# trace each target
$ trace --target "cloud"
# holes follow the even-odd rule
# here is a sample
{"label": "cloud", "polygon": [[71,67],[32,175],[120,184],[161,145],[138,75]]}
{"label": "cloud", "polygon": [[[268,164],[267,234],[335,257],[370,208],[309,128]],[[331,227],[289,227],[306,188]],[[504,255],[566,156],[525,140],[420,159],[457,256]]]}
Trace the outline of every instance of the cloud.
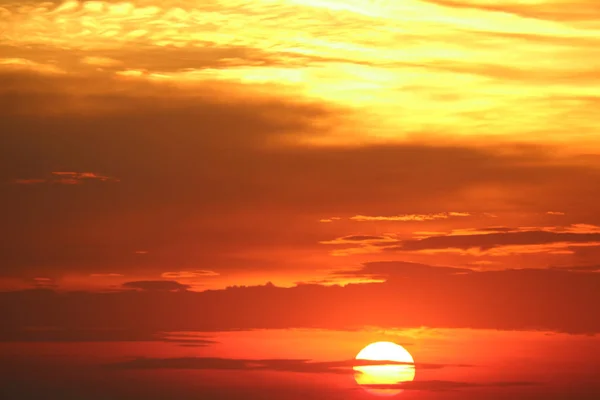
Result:
{"label": "cloud", "polygon": [[516,16],[541,20],[549,20],[570,22],[585,21],[590,17],[598,11],[589,5],[593,3],[586,0],[569,1],[570,9],[566,10],[564,7],[565,2],[555,1],[544,1],[533,3],[512,0],[500,2],[487,2],[468,0],[427,0],[427,2],[435,4],[452,9],[467,9],[495,13],[499,13],[512,14]]}
{"label": "cloud", "polygon": [[[524,231],[531,230],[542,230],[539,228],[525,229],[505,227],[506,226],[491,226],[493,227],[473,228],[452,229],[447,235],[451,236],[470,235],[484,234],[499,233],[503,233]],[[433,233],[428,235],[424,233],[418,233],[425,237],[440,236],[444,236],[444,233]]]}
{"label": "cloud", "polygon": [[373,244],[382,243],[397,242],[397,239],[390,235],[350,235],[338,238],[328,241],[322,241],[318,243],[325,244],[333,245],[344,244]]}
{"label": "cloud", "polygon": [[358,221],[429,221],[441,219],[447,219],[451,217],[466,217],[471,215],[470,213],[462,212],[449,212],[447,213],[421,214],[407,214],[391,216],[373,216],[357,215],[350,218],[351,220]]}
{"label": "cloud", "polygon": [[361,386],[373,389],[392,389],[405,390],[428,391],[450,391],[463,389],[487,387],[492,388],[498,388],[517,387],[537,385],[540,384],[536,382],[518,381],[480,382],[443,381],[445,380],[417,380],[415,381],[405,382],[394,384],[366,384]]}
{"label": "cloud", "polygon": [[47,181],[44,179],[16,179],[12,182],[16,184],[28,185],[32,185],[41,183],[45,183]]}
{"label": "cloud", "polygon": [[33,279],[33,287],[39,289],[55,289],[59,287],[59,286],[52,278],[42,277],[36,277],[34,278]]}
{"label": "cloud", "polygon": [[159,341],[166,341],[158,334],[152,330],[136,328],[118,328],[114,329],[106,328],[95,328],[91,329],[83,328],[51,327],[28,327],[22,328],[6,327],[0,328],[0,342],[120,342]]}
{"label": "cloud", "polygon": [[37,327],[26,327],[22,328],[6,327],[0,328],[0,342],[68,342],[72,343],[79,342],[157,342],[172,343],[182,345],[194,345],[194,347],[206,347],[218,343],[209,337],[203,336],[180,335],[158,332],[151,329],[146,329],[138,327],[106,328],[107,327],[89,329],[85,328],[57,327],[49,327],[39,326]]}
{"label": "cloud", "polygon": [[40,63],[26,59],[20,58],[0,58],[0,72],[9,71],[28,71],[44,75],[64,74],[66,72],[56,65],[44,63]]}
{"label": "cloud", "polygon": [[[254,360],[215,358],[186,357],[188,358],[140,358],[129,361],[108,365],[112,368],[137,369],[196,369],[227,370],[268,370],[292,372],[317,373],[347,373],[348,371],[340,370],[339,365],[321,362],[311,363],[307,360],[282,359],[264,360]],[[344,366],[348,367],[348,363]]]}
{"label": "cloud", "polygon": [[175,281],[161,280],[157,280],[153,281],[135,281],[123,283],[122,286],[129,289],[139,289],[145,291],[183,291],[187,290],[190,286]]}
{"label": "cloud", "polygon": [[514,252],[526,252],[530,250],[534,252],[540,252],[580,246],[600,246],[600,233],[552,232],[554,231],[537,230],[539,231],[523,231],[482,234],[470,234],[435,236],[418,239],[401,241],[397,246],[385,248],[389,251],[422,251],[433,250],[450,251],[454,249],[463,250],[476,249],[483,253],[491,253],[498,254]]}
{"label": "cloud", "polygon": [[81,62],[85,64],[102,67],[112,67],[117,66],[122,64],[122,62],[108,57],[87,56],[83,58],[82,58]]}
{"label": "cloud", "polygon": [[586,224],[575,224],[570,226],[548,227],[524,227],[512,228],[500,226],[483,228],[468,228],[454,229],[447,233],[439,232],[416,232],[413,239],[398,240],[393,236],[365,236],[357,235],[343,237],[328,241],[322,241],[318,243],[330,245],[360,245],[360,246],[333,250],[330,254],[340,256],[386,252],[418,252],[426,254],[454,253],[463,255],[480,256],[484,255],[495,256],[503,256],[515,254],[533,254],[537,253],[560,254],[573,254],[577,248],[586,247],[596,247],[600,245],[600,228],[594,225]]}
{"label": "cloud", "polygon": [[587,234],[600,233],[600,226],[590,224],[578,223],[564,226],[525,226],[517,227],[495,226],[476,228],[463,228],[453,229],[449,232],[433,232],[429,233],[425,232],[415,232],[424,238],[438,236],[470,236],[477,235],[510,233],[529,232],[543,232],[562,233]]}
{"label": "cloud", "polygon": [[342,219],[339,217],[330,217],[332,218],[328,218],[320,219],[319,222],[324,223],[328,223]]}
{"label": "cloud", "polygon": [[[190,331],[205,332],[247,329],[321,328],[326,329],[359,329],[366,326],[407,328],[421,327],[556,331],[577,334],[600,333],[600,320],[588,317],[594,314],[600,298],[600,275],[592,268],[571,270],[565,268],[482,271],[399,262],[366,263],[361,269],[343,271],[333,276],[380,277],[384,282],[326,286],[315,284],[304,284],[289,288],[278,287],[273,285],[237,287],[199,292],[185,291],[186,286],[173,282],[131,283],[125,286],[148,290],[122,290],[109,293],[77,292],[59,293],[47,290],[0,292],[0,316],[6,329],[16,330],[39,325],[43,315],[44,325],[82,329],[101,329],[107,326],[123,329],[145,328],[156,332],[175,331]],[[189,313],[176,311],[194,309],[194,318],[189,318]]]}
{"label": "cloud", "polygon": [[352,236],[347,236],[339,239],[351,242],[359,242],[380,241],[388,239],[387,237],[380,236],[358,235],[350,235]]}
{"label": "cloud", "polygon": [[[566,12],[564,6],[549,0],[533,4],[518,2],[498,4],[464,1],[412,1],[400,5],[393,2],[285,2],[249,4],[225,1],[189,5],[171,1],[114,3],[107,1],[21,6],[19,1],[2,6],[3,29],[7,33],[0,43],[7,57],[42,64],[49,59],[58,63],[54,67],[75,74],[91,69],[81,59],[91,58],[94,64],[113,64],[104,59],[123,61],[123,71],[147,71],[143,77],[170,77],[178,81],[214,79],[285,85],[317,97],[346,104],[365,104],[364,125],[357,141],[396,140],[400,136],[439,131],[470,138],[481,133],[481,120],[492,135],[509,136],[517,140],[546,138],[562,142],[565,132],[578,131],[593,141],[598,126],[594,118],[594,93],[588,90],[597,83],[596,65],[589,62],[589,54],[597,51],[598,41],[590,22],[598,18],[597,10],[586,1],[573,1]],[[396,48],[398,23],[405,25],[402,38],[406,48]],[[405,104],[406,115],[398,116],[394,104]],[[441,52],[431,50],[431,43],[446,48]],[[291,32],[298,32],[308,40],[299,41]],[[244,38],[239,38],[239,26],[246,27]],[[368,27],[374,24],[380,27],[375,35]],[[523,85],[528,86],[528,97],[522,94]],[[551,62],[539,62],[534,53]],[[61,29],[64,23],[70,26],[68,32]],[[252,25],[258,17],[263,23]],[[579,116],[567,120],[564,115]],[[459,92],[454,82],[460,82]]]}
{"label": "cloud", "polygon": [[59,171],[57,172],[52,172],[52,174],[61,178],[62,179],[66,179],[75,181],[92,180],[98,180],[103,182],[110,181],[120,181],[114,178],[102,175],[92,172],[69,172]]}
{"label": "cloud", "polygon": [[219,274],[213,271],[207,270],[195,270],[191,271],[183,271],[169,272],[165,272],[161,275],[163,278],[174,279],[188,279],[193,278],[212,277],[219,276]]}
{"label": "cloud", "polygon": [[[135,268],[143,263],[153,263],[154,273],[164,272],[165,258],[175,263],[196,250],[181,249],[172,255],[161,254],[164,249],[152,247],[156,243],[155,227],[145,231],[139,227],[153,222],[144,215],[162,215],[160,208],[178,220],[177,213],[195,203],[189,218],[199,219],[197,235],[203,236],[216,229],[212,225],[216,208],[236,209],[240,196],[231,196],[231,190],[240,185],[248,187],[248,204],[255,208],[267,206],[269,195],[264,195],[254,180],[280,162],[277,150],[265,150],[272,142],[301,132],[329,114],[326,106],[250,89],[242,93],[243,86],[232,84],[205,84],[201,90],[185,89],[172,91],[167,86],[136,82],[119,82],[109,79],[66,78],[57,80],[44,80],[28,74],[0,75],[0,118],[14,128],[0,132],[0,165],[0,180],[7,182],[29,176],[37,178],[55,170],[47,180],[74,184],[90,180],[106,182],[117,176],[128,185],[105,185],[101,194],[92,189],[76,194],[62,194],[47,185],[40,185],[37,194],[10,187],[0,201],[3,210],[13,209],[11,228],[3,224],[2,231],[13,244],[0,246],[2,260],[12,260],[10,270],[17,272],[30,262],[21,258],[37,258],[29,265],[63,265],[58,269],[94,264],[90,269],[122,267]],[[45,198],[54,216],[37,208],[36,217],[27,217],[25,202],[18,200],[21,196]],[[55,251],[66,245],[59,232],[70,224],[79,226],[78,245]],[[145,248],[152,248],[154,257],[146,261],[129,259],[123,254]],[[183,234],[174,219],[168,218],[160,229],[175,237]],[[226,152],[239,161],[247,160],[255,171],[248,175],[235,163],[227,162]],[[217,234],[218,246],[213,243],[206,245],[215,255],[231,253],[218,247],[234,241],[220,239]],[[36,218],[55,219],[63,222],[24,227]],[[271,193],[281,184],[278,178],[267,180]],[[198,240],[187,235],[189,239],[173,240],[187,247]],[[176,126],[173,137],[163,134],[166,126]],[[48,126],[41,114],[51,113],[53,122]],[[62,214],[68,209],[78,214],[77,220]],[[61,136],[60,147],[51,138],[55,134]],[[117,248],[130,240],[131,249]],[[27,163],[17,154],[29,154]],[[41,179],[19,183],[43,183]],[[103,245],[90,236],[102,237]],[[57,169],[67,164],[74,169]],[[197,134],[195,127],[202,127],[202,134]],[[123,234],[130,239],[115,239]],[[262,158],[272,161],[254,163]],[[198,163],[212,166],[207,170]],[[30,253],[27,247],[39,249]],[[240,232],[240,236],[249,236],[247,232]],[[168,94],[169,102],[162,101]],[[83,228],[92,223],[94,228]]]}
{"label": "cloud", "polygon": [[160,341],[170,343],[175,343],[180,345],[184,347],[204,347],[209,346],[218,342],[212,340],[197,338],[162,338]]}
{"label": "cloud", "polygon": [[472,367],[471,365],[453,364],[432,364],[424,363],[418,364],[390,361],[355,360],[333,361],[316,361],[300,359],[240,359],[205,357],[163,358],[149,358],[145,357],[106,365],[110,368],[121,369],[177,369],[212,370],[277,371],[307,373],[326,373],[343,374],[354,373],[351,367],[358,366],[383,365],[414,365],[416,369],[437,369],[455,367]]}
{"label": "cloud", "polygon": [[[47,77],[22,73],[0,74],[0,118],[12,128],[0,132],[0,181],[46,178],[49,171],[83,173],[120,179],[119,185],[77,175],[52,175],[56,178],[87,182],[73,191],[61,185],[3,185],[0,203],[4,222],[1,228],[0,256],[5,276],[46,275],[51,271],[58,276],[118,271],[130,276],[159,276],[173,265],[209,269],[221,274],[232,271],[246,276],[260,270],[281,275],[297,273],[289,282],[305,279],[307,270],[318,271],[332,266],[319,242],[355,233],[346,227],[348,216],[397,216],[398,210],[410,210],[412,216],[430,216],[449,209],[466,209],[474,217],[452,217],[433,220],[436,224],[473,220],[485,212],[501,209],[541,213],[548,209],[563,210],[576,221],[599,224],[593,199],[600,190],[585,183],[599,179],[597,164],[566,157],[559,163],[547,152],[518,146],[493,148],[419,143],[354,146],[309,146],[304,138],[328,137],[351,116],[347,109],[298,96],[293,92],[231,82],[171,83],[142,80],[122,80],[104,75]],[[336,249],[336,255],[380,251],[374,248]],[[322,216],[345,216],[335,223],[313,225]],[[149,249],[152,255],[141,257],[133,252]],[[356,233],[383,236],[376,232],[362,230]],[[287,221],[283,234],[281,220]]]}
{"label": "cloud", "polygon": [[92,172],[68,172],[58,171],[56,172],[52,172],[53,177],[49,178],[21,179],[14,179],[12,182],[16,184],[21,184],[28,185],[48,183],[54,184],[73,185],[80,184],[88,180],[95,180],[103,182],[119,182],[119,179],[114,178],[102,175]]}
{"label": "cloud", "polygon": [[470,269],[458,268],[454,267],[432,266],[424,264],[408,262],[369,262],[357,269],[353,270],[344,270],[336,271],[332,274],[347,277],[356,277],[376,279],[405,278],[424,278],[450,276],[460,274],[468,274],[474,272]]}

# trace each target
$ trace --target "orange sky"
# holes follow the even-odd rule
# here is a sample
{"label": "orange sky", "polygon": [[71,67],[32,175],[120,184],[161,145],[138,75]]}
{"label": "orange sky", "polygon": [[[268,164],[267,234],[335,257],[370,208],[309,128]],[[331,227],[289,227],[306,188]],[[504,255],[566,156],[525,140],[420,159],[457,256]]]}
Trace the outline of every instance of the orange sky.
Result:
{"label": "orange sky", "polygon": [[[600,342],[595,337],[544,332],[502,332],[486,330],[424,329],[343,331],[311,329],[289,330],[259,330],[255,331],[171,334],[168,341],[73,343],[0,343],[0,353],[14,364],[7,376],[34,379],[31,393],[43,393],[56,399],[60,393],[106,395],[120,399],[146,398],[157,399],[169,394],[186,400],[210,395],[214,398],[311,399],[343,398],[353,400],[379,399],[356,385],[351,373],[319,369],[332,361],[342,362],[351,358],[367,343],[377,340],[391,340],[404,345],[415,358],[416,380],[395,398],[410,399],[471,399],[488,398],[563,399],[569,396],[592,400],[598,389],[594,372],[600,352]],[[6,383],[9,390],[20,385],[15,380]],[[192,366],[184,369],[177,363],[189,362]],[[265,368],[256,370],[252,365],[263,363]],[[42,371],[49,366],[53,368],[51,375]]]}

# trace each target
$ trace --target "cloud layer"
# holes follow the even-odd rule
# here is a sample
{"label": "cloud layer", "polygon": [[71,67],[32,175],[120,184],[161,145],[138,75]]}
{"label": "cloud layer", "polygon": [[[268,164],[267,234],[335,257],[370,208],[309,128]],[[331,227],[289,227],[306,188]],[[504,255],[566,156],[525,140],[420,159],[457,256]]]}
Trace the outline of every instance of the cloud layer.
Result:
{"label": "cloud layer", "polygon": [[[507,233],[503,235],[439,239],[414,237],[412,231],[470,229],[473,223],[489,225],[493,213],[521,213],[510,223],[540,225],[558,218],[572,227],[599,224],[596,201],[599,188],[588,183],[599,179],[598,160],[553,156],[548,149],[504,145],[498,149],[411,143],[382,146],[307,147],[303,137],[336,135],[331,128],[346,118],[338,106],[233,83],[205,82],[192,88],[147,81],[127,81],[106,77],[39,76],[32,73],[0,73],[0,116],[8,128],[1,131],[0,164],[2,226],[0,252],[4,265],[2,274],[8,278],[60,277],[78,274],[125,274],[121,283],[134,280],[155,280],[175,271],[212,271],[221,275],[211,280],[225,282],[229,272],[281,271],[273,279],[292,281],[308,280],[309,271],[335,269],[343,265],[328,256],[330,250],[319,244],[339,238],[374,236],[403,240],[412,238],[419,242],[403,242],[403,246],[428,250],[428,244],[444,240],[447,247],[456,241],[498,239],[498,245],[510,238],[539,237],[522,244],[529,246],[552,245],[561,237],[566,244],[542,252],[568,252],[586,257],[584,233]],[[50,179],[80,183],[76,185],[45,184]],[[549,215],[546,210],[561,210],[567,215]],[[372,253],[359,248],[357,258]],[[363,221],[351,220],[357,216],[372,216]]]}
{"label": "cloud layer", "polygon": [[[68,327],[82,329],[98,329],[109,326],[125,330],[144,330],[152,332],[193,330],[198,331],[223,331],[239,329],[313,328],[354,329],[369,326],[396,327],[433,327],[520,330],[552,330],[579,334],[600,332],[599,320],[593,317],[599,298],[600,275],[591,268],[578,269],[512,270],[479,272],[463,269],[394,262],[381,262],[366,264],[362,269],[339,272],[344,275],[384,279],[383,283],[353,284],[342,287],[305,284],[290,288],[280,288],[273,285],[232,288],[199,292],[160,290],[129,291],[109,293],[57,293],[50,290],[35,290],[0,293],[0,312],[5,323],[3,329],[14,332],[30,327]],[[170,283],[168,288],[180,288],[176,283]],[[189,310],[194,310],[194,318],[190,318]]]}
{"label": "cloud layer", "polygon": [[[339,132],[358,141],[389,140],[437,132],[474,138],[480,136],[506,136],[520,140],[551,140],[582,149],[595,141],[599,127],[593,111],[597,108],[598,64],[598,11],[589,0],[518,2],[443,1],[407,0],[401,2],[379,1],[284,1],[260,0],[249,3],[227,0],[192,3],[181,1],[161,2],[140,0],[124,3],[99,1],[33,2],[4,4],[0,9],[4,35],[0,41],[4,56],[0,63],[5,68],[24,68],[42,73],[63,74],[101,70],[114,75],[180,81],[221,80],[275,85],[307,95],[362,108],[361,124],[371,132],[355,132],[346,126]],[[578,131],[578,141],[565,139]]]}

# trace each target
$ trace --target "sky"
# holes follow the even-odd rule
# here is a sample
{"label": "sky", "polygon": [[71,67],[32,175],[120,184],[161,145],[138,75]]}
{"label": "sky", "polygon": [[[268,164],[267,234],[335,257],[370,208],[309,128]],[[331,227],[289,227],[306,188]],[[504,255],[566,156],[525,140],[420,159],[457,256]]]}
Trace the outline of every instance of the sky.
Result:
{"label": "sky", "polygon": [[[55,373],[65,377],[77,370],[74,349],[95,360],[105,352],[113,357],[100,375],[115,384],[105,396],[148,397],[153,393],[124,393],[121,379],[147,380],[151,369],[162,370],[155,393],[177,386],[184,392],[197,380],[215,385],[195,389],[209,398],[265,398],[260,390],[281,384],[281,396],[305,387],[304,398],[362,398],[330,364],[303,365],[301,361],[346,362],[367,344],[397,332],[416,361],[417,378],[401,394],[407,398],[461,398],[464,390],[489,396],[562,396],[561,388],[540,389],[536,382],[554,375],[552,356],[573,349],[570,390],[600,393],[588,377],[598,365],[600,321],[595,315],[600,302],[600,125],[596,110],[600,101],[600,8],[594,0],[330,0],[80,1],[54,2],[0,0],[0,318],[0,352],[24,368],[14,370],[13,398],[23,398],[29,382],[46,382],[49,358],[58,363]],[[522,360],[526,351],[528,365],[520,376],[479,375],[456,365],[487,365],[496,372]],[[164,332],[192,332],[206,340],[195,346],[166,338]],[[289,339],[298,352],[271,351],[257,331],[274,341]],[[476,334],[491,357],[480,361],[477,352],[464,350]],[[230,368],[251,386],[225,387]],[[256,360],[296,360],[283,369],[276,361],[256,370]],[[299,377],[308,370],[329,377],[316,381]],[[42,392],[66,396],[60,382]],[[83,394],[99,383],[81,378]],[[194,357],[192,364],[177,364],[177,357]],[[420,382],[422,364],[432,375]],[[339,352],[322,351],[339,342]],[[352,331],[351,345],[340,345]],[[453,367],[427,369],[428,363]],[[153,357],[150,366],[135,360]],[[440,344],[429,335],[441,334]]]}

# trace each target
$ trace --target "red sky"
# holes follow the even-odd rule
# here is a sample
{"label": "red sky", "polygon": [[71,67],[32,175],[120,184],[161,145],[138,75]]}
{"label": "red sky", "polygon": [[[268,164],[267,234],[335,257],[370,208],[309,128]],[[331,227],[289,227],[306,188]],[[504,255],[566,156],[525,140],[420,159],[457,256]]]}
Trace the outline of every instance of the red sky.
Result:
{"label": "red sky", "polygon": [[0,341],[144,341],[163,331],[221,332],[254,329],[319,329],[332,331],[413,328],[559,332],[566,335],[596,335],[600,329],[596,311],[600,301],[600,121],[597,117],[600,69],[600,10],[593,0],[486,1],[482,0],[345,0],[75,1],[0,0],[0,311],[6,324],[0,331]]}

